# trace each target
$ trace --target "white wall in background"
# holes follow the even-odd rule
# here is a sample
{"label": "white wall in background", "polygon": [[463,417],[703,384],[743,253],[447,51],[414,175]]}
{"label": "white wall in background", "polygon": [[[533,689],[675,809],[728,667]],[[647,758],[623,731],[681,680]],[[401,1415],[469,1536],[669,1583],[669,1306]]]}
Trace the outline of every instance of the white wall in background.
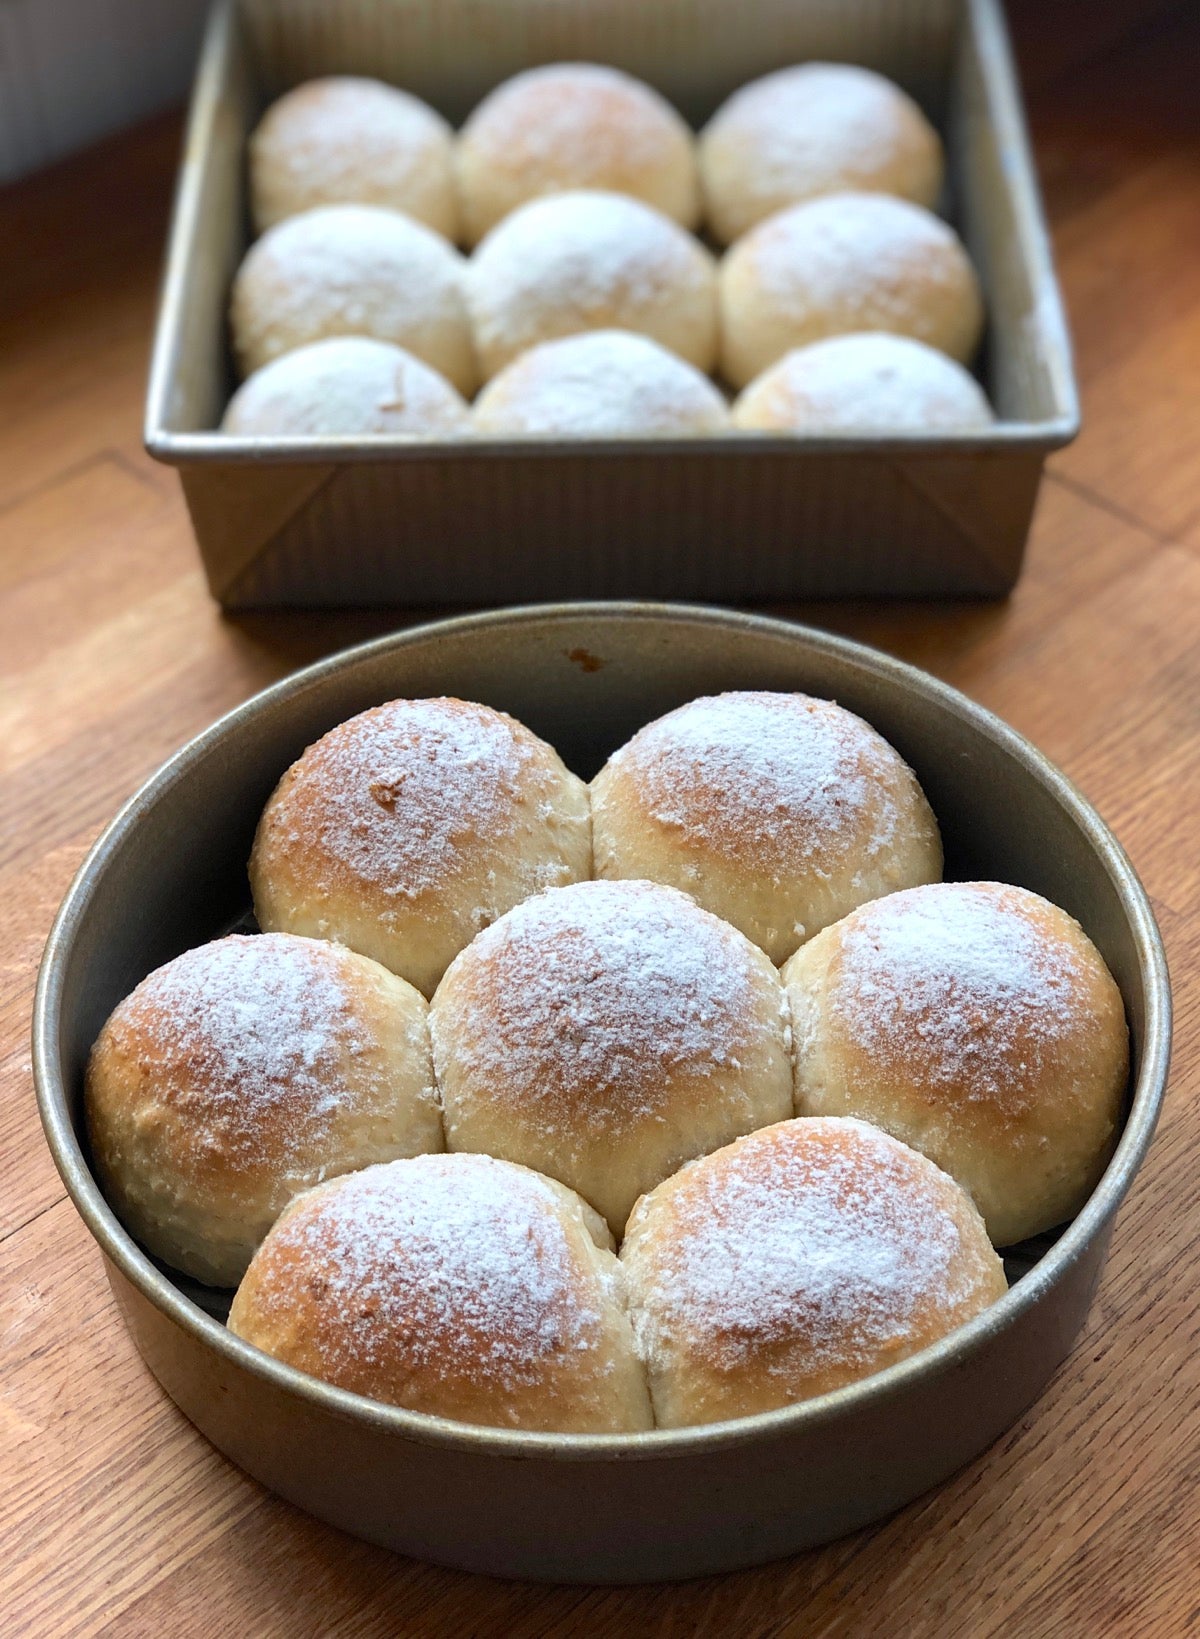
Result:
{"label": "white wall in background", "polygon": [[0,0],[0,182],[10,180],[184,96],[194,67],[207,0]]}

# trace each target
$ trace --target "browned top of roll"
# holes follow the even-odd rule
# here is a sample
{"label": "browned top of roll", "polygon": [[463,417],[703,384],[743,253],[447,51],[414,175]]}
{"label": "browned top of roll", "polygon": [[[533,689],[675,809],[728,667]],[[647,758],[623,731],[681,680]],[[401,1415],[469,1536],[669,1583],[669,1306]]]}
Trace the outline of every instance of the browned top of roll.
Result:
{"label": "browned top of roll", "polygon": [[937,830],[911,771],[885,739],[864,720],[834,702],[801,694],[765,691],[734,691],[697,698],[645,726],[612,756],[597,784],[630,799],[689,855],[740,860],[778,882],[843,870],[848,859],[867,864],[890,849],[902,824],[916,822]]}
{"label": "browned top of roll", "polygon": [[978,1313],[1006,1290],[1002,1268],[966,1193],[922,1155],[856,1119],[791,1120],[759,1131],[685,1168],[638,1203],[621,1255],[630,1277],[639,1346],[648,1363],[658,1420],[663,1424],[712,1421],[780,1406],[842,1386],[915,1353]]}
{"label": "browned top of roll", "polygon": [[858,909],[838,927],[827,981],[832,1038],[854,1067],[938,1111],[953,1107],[956,1121],[1003,1136],[1034,1123],[1049,1090],[1067,1087],[1090,1070],[1090,1060],[1115,1062],[1123,1073],[1125,1026],[1120,994],[1097,951],[1068,914],[1037,895],[1014,885],[983,882],[937,884],[901,892]]}
{"label": "browned top of roll", "polygon": [[93,1140],[104,1164],[120,1165],[124,1156],[108,1154],[119,1133],[155,1143],[161,1165],[169,1155],[172,1174],[203,1196],[236,1198],[291,1170],[306,1171],[331,1141],[336,1124],[354,1118],[378,1120],[393,1102],[393,1060],[380,1052],[385,987],[393,987],[412,1010],[414,1064],[425,1063],[424,1008],[413,991],[366,959],[335,946],[286,934],[226,937],[184,953],[149,975],[114,1011],[93,1048],[88,1075]]}
{"label": "browned top of roll", "polygon": [[631,1351],[618,1267],[604,1225],[570,1191],[523,1168],[484,1156],[426,1156],[367,1169],[308,1192],[284,1214],[256,1256],[234,1301],[229,1324],[238,1335],[291,1364],[345,1389],[415,1410],[496,1426],[603,1432],[650,1426],[645,1385]]}

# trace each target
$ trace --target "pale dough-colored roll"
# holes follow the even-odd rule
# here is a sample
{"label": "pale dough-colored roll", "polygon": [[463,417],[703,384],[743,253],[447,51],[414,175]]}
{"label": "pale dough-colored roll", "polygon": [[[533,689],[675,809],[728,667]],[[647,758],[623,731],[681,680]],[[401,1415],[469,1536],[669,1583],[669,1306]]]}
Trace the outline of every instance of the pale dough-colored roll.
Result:
{"label": "pale dough-colored roll", "polygon": [[971,1193],[996,1244],[1005,1246],[1052,1228],[1078,1212],[1098,1180],[1115,1144],[1128,1072],[1128,1038],[1121,995],[1098,952],[1076,922],[1062,910],[1023,888],[995,883],[946,883],[912,889],[862,907],[798,952],[784,969],[796,1023],[797,1113],[862,1116],[920,1149]]}
{"label": "pale dough-colored roll", "polygon": [[482,435],[595,438],[688,436],[719,433],[729,428],[727,402],[709,379],[683,360],[642,335],[603,329],[544,343],[520,355],[487,384],[474,405],[474,429]]}
{"label": "pale dough-colored roll", "polygon": [[633,1352],[621,1271],[604,1223],[572,1192],[525,1169],[483,1156],[450,1155],[379,1165],[308,1192],[282,1217],[256,1256],[235,1297],[228,1323],[235,1334],[275,1357],[337,1387],[418,1412],[494,1427],[595,1434],[638,1431],[653,1423],[643,1371]]}
{"label": "pale dough-colored roll", "polygon": [[353,717],[310,746],[283,776],[260,819],[249,868],[259,925],[338,941],[365,953],[430,994],[450,961],[479,931],[530,894],[589,876],[591,861],[588,790],[562,763],[554,749],[506,713],[452,698],[396,700]]}
{"label": "pale dough-colored roll", "polygon": [[462,393],[471,394],[478,381],[463,287],[465,264],[445,238],[399,212],[368,205],[336,205],[316,208],[281,221],[250,248],[234,279],[231,306],[232,340],[240,371],[244,376],[297,347],[332,336],[360,335],[401,346],[438,371]]}
{"label": "pale dough-colored roll", "polygon": [[459,137],[456,160],[468,243],[474,244],[509,213],[532,198],[569,189],[602,189],[637,197],[690,229],[699,217],[699,190],[692,133],[673,107],[647,85],[612,67],[586,63],[559,63],[528,70],[507,81],[486,97],[467,121]]}
{"label": "pale dough-colored roll", "polygon": [[812,433],[966,432],[987,429],[994,421],[989,403],[978,383],[963,367],[948,356],[907,337],[873,332],[835,337],[791,351],[744,389],[732,408],[733,425],[746,430]]}
{"label": "pale dough-colored roll", "polygon": [[476,346],[484,380],[490,379],[517,355],[542,342],[585,331],[619,329],[645,334],[704,372],[713,366],[718,341],[713,259],[693,237],[660,212],[637,200],[608,191],[577,191],[554,194],[522,206],[489,233],[471,259],[468,293]]}
{"label": "pale dough-colored roll", "polygon": [[527,900],[475,940],[450,967],[431,1007],[435,1062],[450,1149],[488,1152],[539,1169],[579,1191],[619,1233],[635,1200],[685,1161],[791,1112],[787,1019],[779,978],[764,955],[732,928],[671,889],[647,882],[586,882]]}
{"label": "pale dough-colored roll", "polygon": [[233,436],[279,438],[373,436],[442,437],[469,434],[471,423],[467,404],[445,378],[401,348],[362,337],[335,337],[290,351],[255,372],[235,393],[222,420],[222,430]]}
{"label": "pale dough-colored roll", "polygon": [[280,934],[226,938],[184,953],[149,975],[112,1013],[92,1050],[86,1080],[86,1110],[92,1151],[107,1198],[132,1234],[157,1257],[199,1280],[218,1286],[234,1286],[274,1220],[295,1195],[324,1179],[377,1162],[443,1148],[441,1120],[433,1085],[425,1002],[415,989],[373,962],[337,946]]}
{"label": "pale dough-colored roll", "polygon": [[656,1420],[661,1428],[707,1423],[769,1411],[833,1391],[904,1360],[952,1332],[1005,1294],[1003,1267],[968,1196],[953,1180],[918,1153],[859,1120],[791,1120],[763,1129],[683,1169],[638,1202],[622,1248],[638,1350],[647,1365]]}
{"label": "pale dough-colored roll", "polygon": [[459,213],[454,171],[454,134],[445,120],[416,96],[373,79],[332,75],[299,85],[271,104],[249,140],[248,159],[251,210],[259,234],[286,218],[320,205],[350,203],[379,205],[403,212],[452,240],[459,236]]}
{"label": "pale dough-colored roll", "polygon": [[767,218],[730,247],[720,266],[721,370],[734,387],[743,387],[790,350],[834,335],[879,330],[909,336],[966,364],[975,352],[983,326],[983,307],[978,280],[962,243],[946,223],[917,205],[878,193],[847,192],[825,196],[785,209]]}
{"label": "pale dough-colored roll", "polygon": [[942,856],[937,824],[912,770],[867,722],[833,703],[800,694],[735,691],[694,700],[644,727],[611,758],[592,783],[594,871],[603,878],[644,877],[674,885],[738,928],[779,963],[813,934],[867,899],[941,876]]}
{"label": "pale dough-colored roll", "polygon": [[944,164],[940,138],[915,102],[895,84],[873,71],[853,65],[811,62],[779,70],[737,90],[712,117],[699,137],[699,159],[707,225],[719,243],[730,243],[776,210],[818,195],[852,189],[891,193],[932,209],[940,193]]}

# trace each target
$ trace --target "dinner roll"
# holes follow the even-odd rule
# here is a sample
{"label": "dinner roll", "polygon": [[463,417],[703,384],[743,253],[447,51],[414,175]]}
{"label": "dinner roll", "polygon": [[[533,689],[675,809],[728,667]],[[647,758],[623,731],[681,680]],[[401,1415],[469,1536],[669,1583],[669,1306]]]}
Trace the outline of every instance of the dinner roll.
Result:
{"label": "dinner roll", "polygon": [[470,262],[468,294],[477,352],[485,381],[520,353],[536,344],[583,331],[618,328],[647,335],[704,372],[713,365],[717,346],[715,276],[711,257],[690,234],[652,207],[613,192],[581,191],[559,193],[522,206],[488,234]]}
{"label": "dinner roll", "polygon": [[707,1423],[765,1412],[832,1391],[896,1364],[942,1338],[999,1299],[1006,1289],[1004,1273],[973,1204],[957,1184],[921,1155],[861,1121],[820,1119],[784,1122],[764,1129],[686,1167],[637,1203],[622,1250],[638,1351],[647,1364],[656,1421],[661,1428]]}
{"label": "dinner roll", "polygon": [[589,876],[591,862],[588,791],[552,748],[511,717],[485,706],[446,698],[391,701],[348,720],[309,747],[281,779],[260,820],[249,867],[259,925],[338,941],[364,953],[430,994],[451,959],[483,928],[531,893]]}
{"label": "dinner roll", "polygon": [[986,397],[972,375],[945,354],[904,336],[874,332],[835,337],[791,351],[744,389],[731,411],[734,425],[744,429],[822,433],[941,431],[970,431],[989,427],[994,419]]}
{"label": "dinner roll", "polygon": [[477,938],[452,964],[432,1002],[431,1027],[449,1149],[481,1151],[531,1166],[578,1190],[619,1233],[637,1197],[689,1159],[791,1112],[789,1038],[781,985],[768,960],[742,936],[678,892],[647,882],[585,882],[529,899]]}
{"label": "dinner roll", "polygon": [[228,1322],[232,1332],[279,1359],[341,1388],[412,1410],[478,1424],[531,1430],[606,1433],[642,1430],[653,1424],[643,1372],[633,1353],[621,1271],[604,1223],[571,1191],[526,1169],[484,1156],[426,1156],[370,1168],[307,1192],[283,1215],[251,1264],[234,1300]]}
{"label": "dinner roll", "polygon": [[104,1193],[128,1229],[152,1254],[196,1279],[217,1286],[234,1286],[275,1218],[295,1195],[326,1178],[377,1162],[443,1148],[440,1114],[433,1086],[424,1000],[411,986],[351,951],[285,934],[225,938],[185,953],[152,973],[114,1010],[91,1052],[84,1098],[90,1143]]}
{"label": "dinner roll", "polygon": [[743,387],[790,350],[832,335],[878,330],[910,336],[964,363],[974,354],[983,326],[983,309],[978,280],[960,240],[950,227],[922,207],[880,194],[846,192],[822,197],[776,212],[736,242],[722,261],[719,280],[722,335],[722,372],[735,387]]}
{"label": "dinner roll", "polygon": [[728,430],[729,416],[725,399],[707,377],[649,338],[617,330],[597,330],[542,344],[517,357],[486,386],[474,406],[474,425],[479,434],[592,438],[710,434]]}
{"label": "dinner roll", "polygon": [[946,883],[916,888],[862,907],[797,953],[783,970],[796,1019],[796,1109],[800,1115],[860,1115],[922,1151],[969,1190],[996,1245],[1008,1245],[1052,1228],[1080,1211],[1114,1148],[1128,1072],[1128,1038],[1120,992],[1095,947],[1069,915],[1026,889],[995,883]]}
{"label": "dinner roll", "polygon": [[320,205],[347,203],[372,204],[402,211],[452,240],[459,236],[458,205],[453,162],[453,133],[445,120],[423,101],[406,92],[373,79],[336,76],[309,81],[294,88],[270,106],[249,140],[248,159],[251,211],[259,234],[283,219]]}
{"label": "dinner roll", "polygon": [[943,158],[940,139],[915,102],[891,81],[867,69],[847,64],[810,62],[776,71],[739,89],[719,108],[700,134],[698,152],[707,226],[719,243],[729,243],[776,210],[818,195],[858,188],[901,196],[927,208],[936,205],[942,184]]}
{"label": "dinner roll", "polygon": [[282,221],[251,246],[234,279],[231,307],[232,345],[243,376],[298,347],[330,336],[361,335],[402,346],[446,377],[461,393],[471,394],[478,380],[463,289],[463,261],[444,238],[398,212],[367,205],[322,206]]}
{"label": "dinner roll", "polygon": [[400,348],[363,337],[345,336],[319,341],[285,354],[256,371],[235,393],[226,410],[221,430],[233,436],[298,437],[374,436],[383,435],[442,437],[470,431],[470,416],[464,400],[442,376]]}
{"label": "dinner roll", "polygon": [[602,189],[639,198],[690,229],[699,217],[699,191],[692,134],[680,115],[651,87],[614,68],[588,63],[556,63],[519,73],[488,95],[463,126],[457,149],[458,176],[468,243],[475,244],[499,221],[528,200],[551,193],[580,188]]}
{"label": "dinner roll", "polygon": [[592,783],[594,873],[601,878],[648,878],[678,887],[739,929],[779,963],[814,933],[868,899],[941,876],[942,856],[937,823],[911,770],[889,744],[864,721],[833,703],[799,694],[738,691],[694,700],[644,727],[611,758]]}

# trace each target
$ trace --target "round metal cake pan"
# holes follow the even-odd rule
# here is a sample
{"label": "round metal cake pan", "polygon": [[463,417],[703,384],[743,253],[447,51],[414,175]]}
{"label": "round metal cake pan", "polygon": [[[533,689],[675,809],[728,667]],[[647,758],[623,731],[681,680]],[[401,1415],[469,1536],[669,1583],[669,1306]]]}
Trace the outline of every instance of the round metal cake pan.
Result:
{"label": "round metal cake pan", "polygon": [[[1164,1092],[1170,1045],[1170,997],[1164,952],[1147,898],[1119,844],[1074,787],[1022,737],[951,688],[882,654],[815,630],[724,610],[648,604],[588,604],[503,610],[410,629],[313,666],[259,695],[192,741],[140,790],[99,840],[69,890],[44,953],[34,1018],[34,1071],[46,1136],[72,1200],[100,1246],[121,1313],[149,1367],[186,1416],[235,1462],[280,1495],[351,1533],[417,1557],[509,1577],[600,1582],[677,1578],[746,1566],[826,1541],[887,1514],[954,1473],[1012,1424],[1069,1354],[1098,1281],[1115,1214],[1148,1147]],[[870,720],[913,765],[943,826],[948,876],[1000,878],[1034,889],[1071,911],[1101,949],[1123,992],[1132,1036],[1132,1085],[1123,1133],[1110,1166],[1082,1213],[1062,1232],[1009,1261],[1015,1284],[998,1304],[938,1345],[860,1384],[786,1410],[699,1429],[604,1437],[531,1434],[467,1426],[375,1403],[317,1382],[243,1344],[220,1324],[221,1300],[158,1268],[127,1235],[105,1202],[88,1165],[81,1106],[85,1057],[108,1012],[155,965],[229,928],[249,906],[245,865],[257,817],[279,775],[309,742],[352,713],[392,697],[449,693],[508,709],[553,743],[584,778],[639,725],[695,695],[733,687],[801,690],[835,699]]]}

